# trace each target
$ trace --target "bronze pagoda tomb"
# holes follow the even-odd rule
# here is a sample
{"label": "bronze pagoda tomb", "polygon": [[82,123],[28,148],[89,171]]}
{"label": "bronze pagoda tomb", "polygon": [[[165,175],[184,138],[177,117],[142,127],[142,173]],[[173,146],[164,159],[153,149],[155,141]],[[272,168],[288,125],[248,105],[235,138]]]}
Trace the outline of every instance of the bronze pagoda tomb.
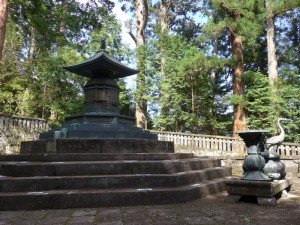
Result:
{"label": "bronze pagoda tomb", "polygon": [[67,116],[65,119],[65,124],[61,127],[40,134],[40,140],[67,138],[126,138],[157,140],[157,135],[151,133],[135,126],[135,118],[119,114],[119,94],[120,90],[116,81],[114,80],[136,74],[138,71],[125,66],[110,55],[104,49],[102,44],[102,49],[89,59],[75,65],[64,67],[64,69],[89,79],[84,88],[85,101],[84,104],[84,111],[82,114]]}

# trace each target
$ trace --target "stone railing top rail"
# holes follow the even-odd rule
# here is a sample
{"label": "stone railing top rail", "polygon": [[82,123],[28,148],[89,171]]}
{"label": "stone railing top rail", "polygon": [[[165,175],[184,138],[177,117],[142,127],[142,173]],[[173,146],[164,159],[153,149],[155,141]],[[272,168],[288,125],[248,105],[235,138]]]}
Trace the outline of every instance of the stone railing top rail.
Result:
{"label": "stone railing top rail", "polygon": [[36,118],[21,116],[11,115],[7,115],[0,113],[0,119],[2,116],[2,118],[4,117],[14,119],[21,119],[30,120],[34,120],[39,121],[46,122],[46,120],[41,118]]}
{"label": "stone railing top rail", "polygon": [[282,145],[296,146],[299,146],[300,148],[300,143],[295,143],[287,142],[283,142]]}
{"label": "stone railing top rail", "polygon": [[151,130],[151,132],[158,134],[166,134],[179,135],[186,136],[199,137],[216,138],[223,139],[234,140],[238,140],[242,141],[242,139],[238,138],[229,137],[225,136],[211,135],[198,134],[190,133],[171,132],[159,131]]}
{"label": "stone railing top rail", "polygon": [[[158,134],[167,134],[178,135],[185,136],[198,137],[202,137],[213,138],[220,139],[235,140],[242,141],[242,139],[240,138],[236,138],[224,136],[214,135],[210,135],[198,134],[190,133],[172,132],[163,131],[149,130],[152,132]],[[282,144],[297,146],[300,146],[300,143],[284,142]]]}

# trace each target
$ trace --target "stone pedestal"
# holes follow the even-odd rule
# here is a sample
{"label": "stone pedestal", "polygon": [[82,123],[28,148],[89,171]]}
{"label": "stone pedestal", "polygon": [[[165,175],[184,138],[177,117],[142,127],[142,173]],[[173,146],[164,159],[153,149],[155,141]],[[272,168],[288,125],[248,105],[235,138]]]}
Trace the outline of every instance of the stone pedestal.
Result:
{"label": "stone pedestal", "polygon": [[282,194],[286,194],[290,189],[292,184],[292,178],[287,178],[282,180],[268,181],[258,181],[242,180],[239,178],[230,178],[226,180],[226,184],[228,195],[226,199],[227,202],[239,202],[243,196],[249,196],[256,197],[259,205],[276,206],[277,202],[276,197],[280,197]]}

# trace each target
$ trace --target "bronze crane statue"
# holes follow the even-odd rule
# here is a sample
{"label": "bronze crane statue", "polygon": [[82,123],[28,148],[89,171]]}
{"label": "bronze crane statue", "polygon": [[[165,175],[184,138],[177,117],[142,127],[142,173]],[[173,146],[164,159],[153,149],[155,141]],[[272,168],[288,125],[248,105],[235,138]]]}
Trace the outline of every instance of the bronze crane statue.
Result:
{"label": "bronze crane statue", "polygon": [[268,150],[270,155],[275,155],[277,151],[277,150],[280,145],[284,140],[285,136],[285,132],[280,123],[282,121],[287,122],[291,122],[292,120],[284,118],[279,118],[277,121],[277,126],[279,127],[280,131],[279,135],[271,137],[266,140],[266,144],[267,150]]}

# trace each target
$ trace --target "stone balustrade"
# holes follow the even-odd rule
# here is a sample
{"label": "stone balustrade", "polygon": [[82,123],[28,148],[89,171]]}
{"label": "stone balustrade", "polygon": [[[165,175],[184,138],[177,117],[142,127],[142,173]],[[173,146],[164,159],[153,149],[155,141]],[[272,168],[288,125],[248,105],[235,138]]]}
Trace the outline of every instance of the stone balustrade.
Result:
{"label": "stone balustrade", "polygon": [[[240,139],[222,136],[218,136],[197,134],[172,132],[152,131],[150,132],[157,134],[159,140],[168,141],[174,141],[176,152],[191,152],[199,156],[219,156],[223,157],[230,156],[244,156],[246,153],[246,149],[242,140]],[[42,131],[48,130],[49,126],[45,120],[36,118],[30,118],[13,116],[0,115],[0,153],[10,153],[16,145],[9,142],[9,139],[13,139],[17,142],[28,140],[34,140],[38,138],[38,134]],[[295,156],[300,159],[300,143],[289,143],[285,142],[278,148],[278,154],[282,156],[292,157]]]}
{"label": "stone balustrade", "polygon": [[49,127],[47,123],[44,119],[35,118],[31,118],[14,116],[10,116],[0,115],[0,129],[6,129],[21,128],[30,131],[37,131],[49,129]]}
{"label": "stone balustrade", "polygon": [[281,144],[278,149],[278,154],[284,156],[299,156],[300,158],[300,144],[298,143],[291,143],[285,142]]}
{"label": "stone balustrade", "polygon": [[[176,152],[191,152],[199,156],[229,156],[242,156],[246,154],[246,149],[244,143],[241,139],[234,138],[222,136],[217,136],[197,134],[185,133],[166,132],[158,131],[150,131],[153,133],[157,134],[159,140],[168,141],[174,141]],[[287,143],[285,142],[279,147],[278,152],[281,156],[300,156],[300,143]]]}
{"label": "stone balustrade", "polygon": [[49,129],[49,127],[46,121],[42,119],[36,118],[31,118],[15,116],[8,116],[0,114],[0,154],[9,154],[18,152],[19,146],[21,141],[32,140],[36,140],[40,132]]}

